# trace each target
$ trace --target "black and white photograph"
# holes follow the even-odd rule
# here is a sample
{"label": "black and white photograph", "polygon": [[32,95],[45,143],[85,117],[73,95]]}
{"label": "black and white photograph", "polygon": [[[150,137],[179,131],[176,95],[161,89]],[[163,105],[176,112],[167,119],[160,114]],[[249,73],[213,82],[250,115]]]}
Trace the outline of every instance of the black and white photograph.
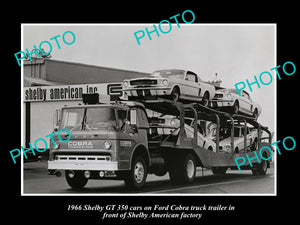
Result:
{"label": "black and white photograph", "polygon": [[293,13],[284,14],[279,11],[264,11],[262,6],[246,5],[252,10],[250,14],[235,7],[234,13],[223,9],[224,14],[219,14],[214,8],[203,7],[156,6],[155,10],[137,7],[131,12],[126,7],[118,9],[80,3],[80,11],[53,7],[52,11],[48,8],[35,12],[33,7],[30,12],[18,14],[9,21],[11,34],[6,34],[4,68],[2,108],[4,137],[3,177],[4,195],[8,195],[4,204],[4,214],[11,219],[11,212],[21,214],[14,221],[33,224],[49,223],[70,224],[153,224],[157,223],[178,224],[239,224],[245,221],[261,223],[274,223],[280,218],[292,220],[296,217],[297,206],[291,204],[297,195],[297,149],[296,145],[297,109],[297,86],[296,29]]}
{"label": "black and white photograph", "polygon": [[[148,24],[135,25],[125,24],[22,24],[23,49],[28,51],[22,61],[23,71],[23,144],[26,154],[23,163],[23,195],[37,194],[80,195],[118,194],[173,195],[276,195],[276,154],[270,144],[276,141],[276,82],[272,68],[276,68],[276,24],[173,24],[165,22],[158,25]],[[285,65],[289,74],[293,71],[293,63]],[[38,148],[30,151],[30,145]]]}

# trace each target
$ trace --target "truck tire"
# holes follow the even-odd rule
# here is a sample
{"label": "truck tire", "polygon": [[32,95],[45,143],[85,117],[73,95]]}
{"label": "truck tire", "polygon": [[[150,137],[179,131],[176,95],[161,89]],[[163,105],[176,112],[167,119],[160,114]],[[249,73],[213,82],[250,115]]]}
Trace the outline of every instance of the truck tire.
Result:
{"label": "truck tire", "polygon": [[263,160],[259,163],[254,164],[251,170],[253,175],[265,175],[267,172],[268,166],[268,162],[265,160]]}
{"label": "truck tire", "polygon": [[136,190],[141,189],[144,185],[146,181],[148,171],[147,165],[145,159],[141,156],[136,156],[133,160],[131,168],[131,170],[126,173],[124,179],[126,187],[130,189],[134,189]]}
{"label": "truck tire", "polygon": [[65,177],[68,184],[68,185],[74,189],[81,189],[87,184],[88,180],[88,179],[84,177],[84,172],[82,171],[72,171],[66,170],[65,173]]}
{"label": "truck tire", "polygon": [[256,122],[258,118],[258,110],[256,107],[253,113],[253,117]]}
{"label": "truck tire", "polygon": [[169,167],[169,174],[172,184],[190,183],[194,181],[196,172],[196,163],[195,159],[193,155],[189,153],[183,155],[181,154],[176,154],[172,160],[171,161]]}
{"label": "truck tire", "polygon": [[[269,161],[267,160],[265,160],[261,159],[260,163],[257,163],[253,164],[253,166],[251,170],[254,176],[255,175],[265,175],[267,173],[268,165]],[[261,155],[265,158],[268,158],[268,156],[266,152],[265,152]]]}

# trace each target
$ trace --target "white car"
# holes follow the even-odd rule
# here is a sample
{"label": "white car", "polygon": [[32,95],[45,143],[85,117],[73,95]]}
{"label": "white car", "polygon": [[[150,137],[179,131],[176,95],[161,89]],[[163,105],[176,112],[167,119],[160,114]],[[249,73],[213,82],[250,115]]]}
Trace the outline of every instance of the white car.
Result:
{"label": "white car", "polygon": [[131,79],[127,79],[123,81],[122,89],[125,97],[126,97],[130,100],[141,97],[153,97],[151,96],[165,97],[169,98],[175,101],[185,100],[192,101],[196,101],[201,103],[206,106],[208,106],[210,100],[214,97],[215,93],[215,87],[212,85],[205,82],[196,74],[190,71],[181,70],[177,69],[172,69],[168,70],[160,70],[153,72],[150,76],[146,77]]}
{"label": "white car", "polygon": [[[200,131],[198,127],[197,136],[197,145],[211,151],[216,152],[216,146],[215,142],[211,140],[211,138],[206,137],[204,133],[203,134],[198,131]],[[186,124],[184,126],[186,134],[188,138],[194,138],[194,129],[193,127]]]}
{"label": "white car", "polygon": [[239,96],[236,89],[220,89],[218,90],[217,90],[214,97],[211,101],[211,107],[227,111],[229,111],[232,113],[236,114],[240,113],[248,115],[249,116],[253,116],[256,120],[262,111],[260,105],[259,105],[253,101],[252,100],[250,96],[246,91],[242,90],[241,92],[241,96]]}
{"label": "white car", "polygon": [[[245,149],[244,148],[244,126],[242,125],[235,125],[234,128],[234,145],[233,147],[234,151],[233,153],[246,153]],[[230,129],[224,129],[220,131],[220,138],[223,138],[222,139],[219,143],[219,152],[222,153],[232,153],[231,147],[231,134]],[[258,130],[253,128],[249,129],[249,127],[247,127],[246,134],[246,142],[247,148],[252,148],[256,149],[257,147],[258,134]]]}
{"label": "white car", "polygon": [[[161,117],[158,117],[150,118],[150,127],[155,127],[156,129],[157,135],[171,135],[175,136],[179,134],[180,121],[175,116],[165,115]],[[216,152],[216,146],[215,142],[211,140],[211,138],[206,137],[204,130],[197,122],[197,145],[206,149]],[[194,138],[194,133],[193,120],[188,118],[185,119],[184,129],[187,137],[190,138]]]}

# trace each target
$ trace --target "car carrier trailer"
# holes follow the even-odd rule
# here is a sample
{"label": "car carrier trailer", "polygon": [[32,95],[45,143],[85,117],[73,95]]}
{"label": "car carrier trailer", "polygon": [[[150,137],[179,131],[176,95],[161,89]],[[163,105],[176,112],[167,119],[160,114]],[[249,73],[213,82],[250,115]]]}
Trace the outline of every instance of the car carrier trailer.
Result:
{"label": "car carrier trailer", "polygon": [[[113,102],[108,104],[98,104],[97,96],[85,95],[83,97],[85,104],[71,107],[64,107],[61,111],[61,118],[59,122],[59,129],[64,128],[70,130],[71,138],[67,143],[61,142],[56,135],[52,136],[57,146],[51,145],[48,164],[48,171],[50,175],[61,176],[61,171],[65,171],[66,182],[73,188],[83,188],[90,179],[115,179],[124,180],[127,187],[140,190],[144,185],[148,174],[154,174],[158,176],[163,176],[168,172],[172,183],[190,183],[195,179],[196,167],[210,168],[214,174],[225,174],[228,168],[237,169],[235,159],[247,155],[254,158],[254,152],[265,146],[270,146],[272,136],[269,130],[258,123],[253,118],[221,112],[198,104],[185,104],[164,99],[142,100],[138,102],[126,101]],[[216,151],[199,146],[197,142],[197,119],[210,121],[216,124],[216,133],[215,137]],[[258,131],[255,147],[249,148],[246,143],[246,132],[244,140],[244,149],[238,152],[234,152],[234,127],[236,123],[244,124],[245,128],[250,124]],[[150,123],[151,119],[147,114],[148,109],[164,115],[173,115],[180,121],[178,127],[172,127],[159,124],[154,125]],[[231,129],[231,153],[219,153],[220,129],[226,127]],[[269,165],[269,161],[253,159],[251,166],[247,161],[241,168],[247,170],[251,169],[254,174],[265,174]],[[194,119],[194,134],[192,138],[187,137],[184,125],[186,117]],[[155,131],[159,128],[172,128],[173,131],[166,135],[160,135]],[[269,158],[271,152],[264,150],[260,154],[265,158]],[[267,133],[268,137],[262,137],[263,130]],[[88,101],[91,96],[93,101]],[[64,138],[69,138],[67,133]]]}

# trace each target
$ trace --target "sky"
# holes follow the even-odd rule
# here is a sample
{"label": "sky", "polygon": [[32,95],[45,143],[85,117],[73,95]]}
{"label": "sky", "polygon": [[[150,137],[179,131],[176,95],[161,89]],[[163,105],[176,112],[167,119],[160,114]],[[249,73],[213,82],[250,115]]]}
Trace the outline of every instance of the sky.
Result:
{"label": "sky", "polygon": [[[74,62],[149,73],[161,69],[185,69],[195,72],[205,81],[212,81],[217,73],[217,78],[222,80],[221,86],[232,89],[236,83],[247,80],[253,83],[255,74],[258,78],[263,71],[269,71],[273,76],[273,82],[269,85],[261,85],[260,89],[253,85],[253,93],[246,89],[254,101],[261,105],[262,113],[258,120],[262,125],[270,127],[271,132],[275,131],[275,111],[276,85],[275,72],[269,70],[276,66],[276,25],[270,24],[180,24],[180,28],[174,23],[170,32],[165,34],[159,31],[159,38],[155,32],[151,33],[151,41],[146,34],[141,40],[139,46],[133,33],[142,30],[146,33],[145,28],[147,27],[149,31],[153,30],[153,24],[147,24],[23,24],[23,36],[22,51],[32,50],[34,45],[38,47],[41,42],[48,41],[52,44],[52,59]],[[74,43],[70,45],[63,44],[62,35],[67,31],[72,31],[76,38]],[[57,39],[60,44],[61,50],[57,46],[54,40],[49,39],[57,35],[61,35]],[[162,29],[167,32],[169,25],[163,25]],[[66,34],[66,42],[71,40],[70,34]],[[44,51],[48,51],[47,44],[43,44]]]}

